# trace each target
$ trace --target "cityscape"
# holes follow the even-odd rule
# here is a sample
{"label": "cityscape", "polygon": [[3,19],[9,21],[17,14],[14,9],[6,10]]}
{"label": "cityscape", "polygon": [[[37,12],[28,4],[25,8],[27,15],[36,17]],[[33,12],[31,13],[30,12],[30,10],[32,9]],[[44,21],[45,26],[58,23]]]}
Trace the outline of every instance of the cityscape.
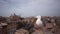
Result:
{"label": "cityscape", "polygon": [[[0,16],[0,34],[60,34],[60,17],[56,16],[41,16],[40,15],[41,19],[43,25],[41,27],[41,23],[38,27],[36,23],[37,19],[36,16],[26,17],[25,18],[17,15],[15,14],[13,15],[12,15],[8,17],[4,17]],[[38,15],[38,17],[39,17],[39,16]],[[40,27],[39,28],[39,26],[40,26]]]}

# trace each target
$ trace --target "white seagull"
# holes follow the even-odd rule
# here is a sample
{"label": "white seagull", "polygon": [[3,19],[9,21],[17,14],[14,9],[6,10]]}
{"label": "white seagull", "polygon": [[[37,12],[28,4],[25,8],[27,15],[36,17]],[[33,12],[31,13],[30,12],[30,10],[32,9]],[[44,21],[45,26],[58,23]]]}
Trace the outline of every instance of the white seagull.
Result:
{"label": "white seagull", "polygon": [[43,23],[41,19],[41,16],[36,16],[37,20],[36,21],[36,25],[40,27],[44,26],[43,25]]}

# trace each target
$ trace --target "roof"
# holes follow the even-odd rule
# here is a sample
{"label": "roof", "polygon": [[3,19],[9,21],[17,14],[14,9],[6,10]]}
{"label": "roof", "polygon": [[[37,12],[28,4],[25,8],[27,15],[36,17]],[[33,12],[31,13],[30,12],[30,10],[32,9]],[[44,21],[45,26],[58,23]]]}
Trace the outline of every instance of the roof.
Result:
{"label": "roof", "polygon": [[7,25],[7,23],[1,23],[2,27],[3,26]]}

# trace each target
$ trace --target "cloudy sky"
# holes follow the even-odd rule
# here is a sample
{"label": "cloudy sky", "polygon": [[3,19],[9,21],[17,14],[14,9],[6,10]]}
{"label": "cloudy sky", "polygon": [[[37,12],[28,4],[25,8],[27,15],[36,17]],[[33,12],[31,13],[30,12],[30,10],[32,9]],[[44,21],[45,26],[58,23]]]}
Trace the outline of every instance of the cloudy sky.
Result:
{"label": "cloudy sky", "polygon": [[60,0],[0,0],[0,16],[8,16],[14,13],[18,14],[16,15],[27,16],[34,16],[38,15],[47,16],[60,16]]}

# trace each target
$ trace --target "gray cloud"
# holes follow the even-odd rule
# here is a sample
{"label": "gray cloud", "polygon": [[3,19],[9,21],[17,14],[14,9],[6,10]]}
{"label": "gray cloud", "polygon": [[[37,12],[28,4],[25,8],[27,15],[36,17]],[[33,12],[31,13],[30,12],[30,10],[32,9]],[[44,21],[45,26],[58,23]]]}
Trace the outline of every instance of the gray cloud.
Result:
{"label": "gray cloud", "polygon": [[60,15],[60,0],[0,0],[0,15],[5,16],[9,16],[12,12],[12,14],[15,13],[19,15],[20,14],[23,16],[33,16],[37,15],[48,16],[60,16],[59,13]]}

